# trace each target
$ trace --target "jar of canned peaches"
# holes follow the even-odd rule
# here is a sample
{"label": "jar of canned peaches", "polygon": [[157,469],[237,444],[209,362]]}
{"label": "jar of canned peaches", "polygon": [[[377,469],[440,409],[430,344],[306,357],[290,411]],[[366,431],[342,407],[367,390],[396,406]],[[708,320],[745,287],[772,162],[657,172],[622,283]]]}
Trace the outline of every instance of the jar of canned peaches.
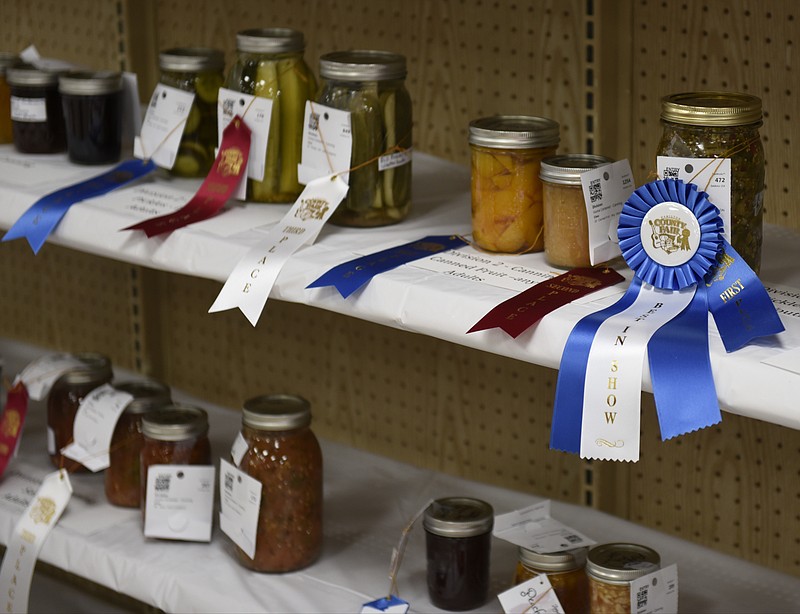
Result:
{"label": "jar of canned peaches", "polygon": [[492,252],[515,253],[540,251],[544,248],[542,186],[539,174],[542,159],[555,153],[559,143],[559,123],[542,117],[505,115],[483,118],[472,121],[469,126],[469,141],[471,148],[472,238],[478,247]]}

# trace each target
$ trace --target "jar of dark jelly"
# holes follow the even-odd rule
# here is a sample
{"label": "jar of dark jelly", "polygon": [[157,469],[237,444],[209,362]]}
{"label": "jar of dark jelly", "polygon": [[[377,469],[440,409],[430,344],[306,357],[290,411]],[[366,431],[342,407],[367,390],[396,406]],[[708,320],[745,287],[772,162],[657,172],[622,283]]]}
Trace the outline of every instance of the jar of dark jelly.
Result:
{"label": "jar of dark jelly", "polygon": [[426,533],[427,569],[427,581],[430,600],[435,607],[451,611],[472,610],[485,604],[488,598],[491,543],[494,514],[492,506],[481,500],[463,497],[450,497],[436,500],[426,510],[423,523]]}
{"label": "jar of dark jelly", "polygon": [[13,53],[0,51],[0,144],[7,144],[13,142],[10,108],[10,90],[6,77],[7,70],[19,62],[18,56]]}
{"label": "jar of dark jelly", "polygon": [[61,100],[58,88],[59,73],[39,69],[29,66],[11,68],[7,69],[7,80],[11,90],[10,102],[13,138],[16,149],[23,153],[55,153],[63,151],[66,147],[65,130]]}
{"label": "jar of dark jelly", "polygon": [[115,162],[120,158],[122,123],[122,78],[119,72],[72,72],[59,76],[59,90],[61,95],[66,132],[68,155],[71,162],[92,165],[106,164]]}

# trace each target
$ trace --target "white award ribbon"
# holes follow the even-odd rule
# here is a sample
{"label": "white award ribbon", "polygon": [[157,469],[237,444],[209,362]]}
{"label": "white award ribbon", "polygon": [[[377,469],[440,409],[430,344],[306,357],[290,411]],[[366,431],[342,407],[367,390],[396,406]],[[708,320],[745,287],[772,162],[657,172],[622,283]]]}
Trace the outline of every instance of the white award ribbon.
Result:
{"label": "white award ribbon", "polygon": [[581,435],[580,456],[588,459],[639,461],[640,426],[641,377],[648,342],[659,328],[681,313],[692,300],[697,286],[692,286],[676,292],[658,289],[643,282],[639,293],[632,305],[618,314],[610,317],[598,327],[588,358],[584,386],[584,400]]}
{"label": "white award ribbon", "polygon": [[254,327],[257,323],[271,290],[283,266],[293,253],[305,244],[312,244],[327,221],[347,194],[348,186],[338,175],[330,175],[310,181],[283,219],[269,231],[265,239],[251,249],[239,262],[233,270],[209,311],[216,312],[238,307]]}
{"label": "white award ribbon", "polygon": [[8,545],[0,570],[0,596],[4,604],[2,608],[4,612],[23,613],[27,612],[30,588],[34,570],[39,551],[67,505],[72,495],[72,489],[67,472],[63,469],[47,475],[33,499],[17,523]]}

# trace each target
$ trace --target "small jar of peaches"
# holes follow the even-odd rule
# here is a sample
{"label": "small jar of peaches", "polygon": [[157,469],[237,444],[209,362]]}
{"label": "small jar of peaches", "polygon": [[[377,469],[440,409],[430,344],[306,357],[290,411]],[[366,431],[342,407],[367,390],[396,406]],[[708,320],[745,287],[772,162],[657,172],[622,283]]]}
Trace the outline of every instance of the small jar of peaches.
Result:
{"label": "small jar of peaches", "polygon": [[559,124],[551,119],[531,116],[508,116],[485,117],[472,121],[469,126],[469,141],[471,148],[472,237],[477,246],[488,251],[506,253],[522,253],[540,251],[544,248],[542,186],[539,176],[541,160],[555,153],[559,143]]}

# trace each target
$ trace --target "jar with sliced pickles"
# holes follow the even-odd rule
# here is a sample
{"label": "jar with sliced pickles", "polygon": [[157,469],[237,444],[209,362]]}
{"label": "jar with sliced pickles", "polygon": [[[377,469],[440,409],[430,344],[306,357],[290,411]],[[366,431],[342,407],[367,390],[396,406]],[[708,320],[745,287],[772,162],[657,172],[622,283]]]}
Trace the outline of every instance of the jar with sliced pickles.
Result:
{"label": "jar with sliced pickles", "polygon": [[7,69],[14,66],[19,60],[16,54],[8,52],[0,52],[0,144],[5,144],[12,143],[13,137],[11,119],[10,98],[11,94],[9,85],[6,78],[6,73]]}
{"label": "jar with sliced pickles", "polygon": [[281,203],[294,202],[304,187],[298,182],[297,167],[301,160],[303,126],[306,101],[312,100],[317,87],[315,78],[303,57],[305,42],[301,32],[285,28],[247,29],[237,34],[237,60],[227,79],[227,88],[250,95],[268,98],[273,101],[266,153],[264,176],[262,180],[248,179],[247,199],[259,202]]}
{"label": "jar with sliced pickles", "polygon": [[217,120],[217,103],[219,88],[224,84],[224,53],[218,50],[198,47],[168,49],[159,53],[160,80],[162,84],[196,94],[184,127],[174,165],[170,171],[174,175],[185,177],[206,177],[213,164],[218,141]]}
{"label": "jar with sliced pickles", "polygon": [[372,50],[330,52],[320,57],[320,71],[321,85],[317,101],[322,105],[351,112],[352,145],[351,168],[348,193],[331,218],[331,222],[345,226],[366,227],[380,226],[400,222],[409,214],[411,203],[411,176],[412,114],[411,99],[405,87],[406,57],[391,52]]}

